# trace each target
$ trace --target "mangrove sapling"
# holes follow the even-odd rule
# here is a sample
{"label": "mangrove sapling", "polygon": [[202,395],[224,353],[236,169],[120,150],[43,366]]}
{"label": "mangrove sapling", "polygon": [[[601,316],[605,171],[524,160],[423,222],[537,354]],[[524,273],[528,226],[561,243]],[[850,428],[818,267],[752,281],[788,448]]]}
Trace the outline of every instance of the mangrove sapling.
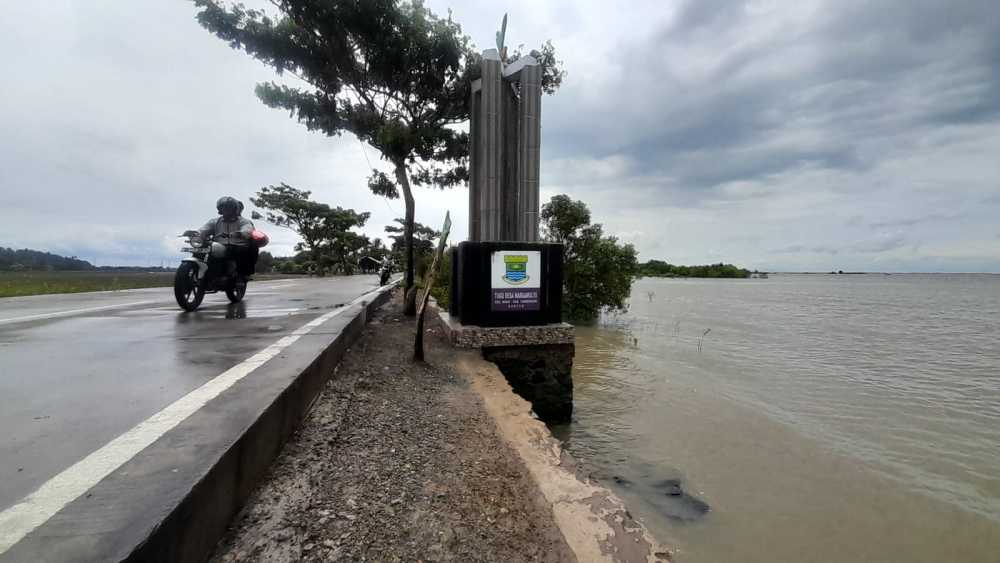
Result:
{"label": "mangrove sapling", "polygon": [[439,268],[439,266],[443,261],[444,250],[451,228],[450,212],[446,212],[443,228],[440,234],[440,239],[430,268],[425,277],[425,287],[423,296],[420,300],[417,312],[416,327],[416,333],[414,347],[414,361],[424,361],[423,330],[424,332],[424,316],[427,304],[435,283]]}
{"label": "mangrove sapling", "polygon": [[707,328],[700,337],[698,343],[698,349],[699,353],[701,353],[703,344],[704,337],[708,334],[710,333],[711,329]]}

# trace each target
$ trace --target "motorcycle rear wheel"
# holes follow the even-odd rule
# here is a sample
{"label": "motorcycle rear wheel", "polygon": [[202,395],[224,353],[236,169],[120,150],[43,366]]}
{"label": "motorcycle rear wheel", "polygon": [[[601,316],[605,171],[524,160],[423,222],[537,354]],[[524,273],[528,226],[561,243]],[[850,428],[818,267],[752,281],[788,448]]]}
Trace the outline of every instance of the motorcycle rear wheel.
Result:
{"label": "motorcycle rear wheel", "polygon": [[204,287],[198,282],[197,275],[197,266],[189,262],[183,262],[178,268],[175,275],[174,286],[174,290],[175,298],[179,306],[186,311],[191,312],[196,310],[200,305],[204,297],[205,293]]}

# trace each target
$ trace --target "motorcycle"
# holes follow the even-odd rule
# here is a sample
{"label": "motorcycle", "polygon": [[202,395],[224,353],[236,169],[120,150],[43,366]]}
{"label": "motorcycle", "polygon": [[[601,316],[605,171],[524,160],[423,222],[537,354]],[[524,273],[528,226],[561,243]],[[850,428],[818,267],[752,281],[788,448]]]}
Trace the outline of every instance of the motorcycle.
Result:
{"label": "motorcycle", "polygon": [[386,263],[382,265],[379,273],[380,277],[380,286],[385,286],[388,282],[390,278],[392,271],[392,267],[390,263]]}
{"label": "motorcycle", "polygon": [[180,236],[187,239],[187,245],[182,251],[191,253],[192,257],[183,259],[175,274],[174,285],[174,292],[177,303],[184,310],[190,312],[195,311],[200,305],[206,293],[224,292],[231,303],[238,303],[243,299],[248,284],[239,278],[235,259],[227,257],[227,246],[222,242],[217,241],[210,235],[204,239],[199,231],[189,229]]}

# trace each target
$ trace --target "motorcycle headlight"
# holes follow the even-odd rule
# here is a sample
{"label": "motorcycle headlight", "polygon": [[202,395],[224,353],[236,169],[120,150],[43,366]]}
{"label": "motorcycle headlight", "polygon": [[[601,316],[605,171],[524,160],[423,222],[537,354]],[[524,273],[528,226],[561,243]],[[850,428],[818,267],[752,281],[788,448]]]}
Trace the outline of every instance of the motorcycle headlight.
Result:
{"label": "motorcycle headlight", "polygon": [[226,253],[226,246],[216,242],[211,243],[211,249],[210,251],[212,258],[220,259],[225,257]]}

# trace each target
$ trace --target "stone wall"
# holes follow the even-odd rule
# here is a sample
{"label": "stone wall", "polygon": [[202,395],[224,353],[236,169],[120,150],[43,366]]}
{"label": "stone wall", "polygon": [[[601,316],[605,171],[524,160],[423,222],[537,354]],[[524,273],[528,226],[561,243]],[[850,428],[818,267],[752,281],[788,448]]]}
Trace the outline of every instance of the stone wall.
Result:
{"label": "stone wall", "polygon": [[574,344],[547,344],[543,345],[482,347],[483,358],[496,364],[516,393],[531,403],[534,411],[542,421],[553,423],[569,421],[572,413],[573,401],[572,365],[575,348]]}

